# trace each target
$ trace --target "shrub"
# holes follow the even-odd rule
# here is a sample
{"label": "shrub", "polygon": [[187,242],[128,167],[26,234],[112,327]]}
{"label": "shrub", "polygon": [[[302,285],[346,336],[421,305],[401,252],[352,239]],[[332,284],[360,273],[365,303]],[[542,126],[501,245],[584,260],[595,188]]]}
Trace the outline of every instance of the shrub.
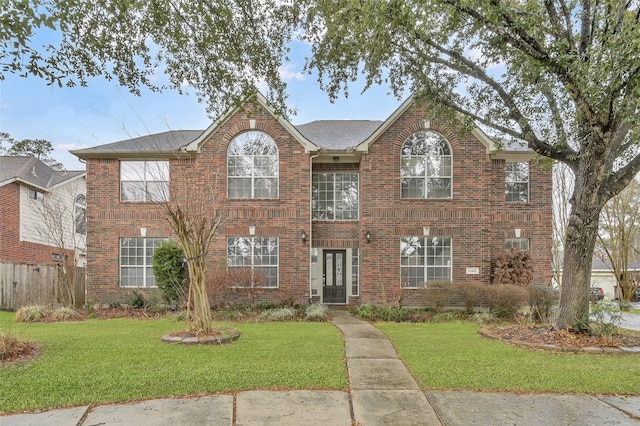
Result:
{"label": "shrub", "polygon": [[67,307],[59,307],[51,312],[50,317],[57,321],[62,321],[74,319],[78,318],[79,316],[78,312],[71,308]]}
{"label": "shrub", "polygon": [[355,307],[353,310],[354,315],[355,315],[361,319],[366,320],[373,320],[374,318],[375,308],[373,305],[365,303]]}
{"label": "shrub", "polygon": [[297,311],[294,307],[283,307],[267,310],[258,315],[257,319],[260,320],[283,321],[288,320],[295,318]]}
{"label": "shrub", "polygon": [[153,269],[157,284],[164,300],[170,304],[176,303],[182,305],[186,304],[186,296],[188,291],[187,274],[183,263],[184,253],[181,247],[177,244],[173,242],[164,242],[161,246],[154,251],[153,260]]}
{"label": "shrub", "polygon": [[34,342],[24,341],[9,333],[0,330],[0,363],[8,361],[18,360],[23,356],[33,353],[39,348]]}
{"label": "shrub", "polygon": [[312,321],[326,321],[327,319],[328,308],[326,306],[319,304],[315,303],[306,307],[305,312],[305,319]]}
{"label": "shrub", "polygon": [[45,306],[41,305],[29,305],[21,308],[16,312],[15,321],[18,322],[37,322],[49,316],[51,312],[50,309]]}
{"label": "shrub", "polygon": [[508,320],[515,320],[515,315],[519,309],[527,304],[528,300],[528,290],[522,287],[514,285],[489,285],[490,309],[496,317]]}
{"label": "shrub", "polygon": [[429,308],[439,312],[445,308],[451,306],[457,306],[460,302],[460,291],[450,281],[442,280],[438,280],[436,281],[428,282],[425,288],[421,290],[421,293],[424,305]]}
{"label": "shrub", "polygon": [[533,265],[530,253],[522,250],[510,249],[498,255],[496,259],[494,284],[505,284],[521,286],[528,286],[532,283],[533,277]]}
{"label": "shrub", "polygon": [[548,286],[540,285],[534,285],[529,288],[529,304],[534,321],[546,323],[551,320],[551,314],[553,306],[557,303],[559,296],[558,291]]}
{"label": "shrub", "polygon": [[474,321],[480,324],[489,323],[495,321],[496,317],[493,313],[489,311],[490,312],[480,312],[476,313],[473,317]]}
{"label": "shrub", "polygon": [[486,284],[472,282],[470,283],[465,283],[453,284],[464,304],[466,314],[471,314],[477,311],[477,309],[483,306],[488,300],[488,285]]}
{"label": "shrub", "polygon": [[134,290],[129,294],[128,299],[128,305],[135,308],[143,308],[148,306],[148,304],[143,295],[143,294],[138,291]]}
{"label": "shrub", "polygon": [[588,328],[593,336],[611,336],[622,321],[622,312],[609,305],[603,304],[596,304],[591,307],[589,318],[589,326]]}

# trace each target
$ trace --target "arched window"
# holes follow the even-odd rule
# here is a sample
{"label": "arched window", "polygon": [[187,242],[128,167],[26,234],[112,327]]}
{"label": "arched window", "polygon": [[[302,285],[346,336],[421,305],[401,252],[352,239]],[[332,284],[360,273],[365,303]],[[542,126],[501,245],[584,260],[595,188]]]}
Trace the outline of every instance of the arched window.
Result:
{"label": "arched window", "polygon": [[77,194],[75,201],[75,232],[82,235],[86,235],[86,196],[83,194]]}
{"label": "arched window", "polygon": [[264,132],[256,131],[249,131],[236,136],[231,142],[228,148],[227,164],[228,168],[228,198],[239,198],[274,199],[278,197],[279,159],[278,149],[274,140]]}
{"label": "arched window", "polygon": [[450,145],[441,134],[426,130],[420,130],[407,138],[403,144],[401,152],[401,198],[414,199],[424,198],[429,199],[449,199],[452,195],[452,158]]}

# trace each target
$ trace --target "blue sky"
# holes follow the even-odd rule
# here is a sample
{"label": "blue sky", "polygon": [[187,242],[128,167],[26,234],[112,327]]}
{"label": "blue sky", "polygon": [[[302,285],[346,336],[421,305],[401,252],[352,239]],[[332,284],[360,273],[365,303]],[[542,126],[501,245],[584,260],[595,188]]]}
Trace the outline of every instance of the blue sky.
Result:
{"label": "blue sky", "polygon": [[[199,104],[194,94],[182,96],[172,90],[159,94],[144,89],[141,96],[132,95],[125,88],[99,77],[90,81],[88,87],[61,88],[47,85],[44,80],[33,77],[24,78],[9,74],[5,80],[0,80],[0,131],[9,133],[13,139],[45,139],[51,141],[55,149],[52,156],[70,170],[84,169],[84,165],[67,151],[104,144],[139,136],[173,130],[205,129],[212,121],[207,115],[205,105]],[[292,62],[283,67],[281,74],[288,85],[288,105],[297,110],[297,115],[290,117],[292,124],[300,124],[315,120],[328,119],[360,119],[385,120],[402,102],[391,95],[387,87],[373,87],[361,96],[362,85],[353,85],[348,99],[341,98],[331,105],[326,94],[321,91],[315,75],[302,75],[305,48],[299,45],[293,56]]]}

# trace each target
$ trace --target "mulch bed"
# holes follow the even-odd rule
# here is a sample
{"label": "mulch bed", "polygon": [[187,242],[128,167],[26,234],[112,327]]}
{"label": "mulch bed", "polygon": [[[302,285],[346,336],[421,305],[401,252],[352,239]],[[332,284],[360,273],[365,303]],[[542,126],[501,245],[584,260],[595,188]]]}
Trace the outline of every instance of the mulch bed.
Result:
{"label": "mulch bed", "polygon": [[577,333],[567,330],[556,330],[549,326],[525,326],[513,325],[511,326],[492,326],[484,327],[481,333],[487,336],[508,342],[546,349],[552,349],[552,347],[563,348],[600,348],[604,350],[608,348],[616,348],[625,347],[629,348],[640,347],[640,333],[628,332],[624,330],[619,330],[611,336],[594,336],[584,333]]}

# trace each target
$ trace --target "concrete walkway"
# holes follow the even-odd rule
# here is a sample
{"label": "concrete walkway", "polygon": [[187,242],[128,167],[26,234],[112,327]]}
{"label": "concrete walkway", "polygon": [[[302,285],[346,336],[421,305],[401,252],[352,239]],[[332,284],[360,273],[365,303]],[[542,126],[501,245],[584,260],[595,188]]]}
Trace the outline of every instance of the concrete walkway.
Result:
{"label": "concrete walkway", "polygon": [[461,391],[434,391],[422,392],[386,337],[372,325],[354,318],[345,310],[334,310],[332,314],[334,323],[344,334],[350,391],[242,391],[234,394],[152,400],[133,403],[96,406],[85,406],[28,414],[0,416],[0,426],[47,425],[68,426],[118,425],[153,426],[205,425],[226,426],[247,426],[264,425],[295,426],[462,425],[640,425],[640,396],[599,397],[580,395],[496,393]]}

